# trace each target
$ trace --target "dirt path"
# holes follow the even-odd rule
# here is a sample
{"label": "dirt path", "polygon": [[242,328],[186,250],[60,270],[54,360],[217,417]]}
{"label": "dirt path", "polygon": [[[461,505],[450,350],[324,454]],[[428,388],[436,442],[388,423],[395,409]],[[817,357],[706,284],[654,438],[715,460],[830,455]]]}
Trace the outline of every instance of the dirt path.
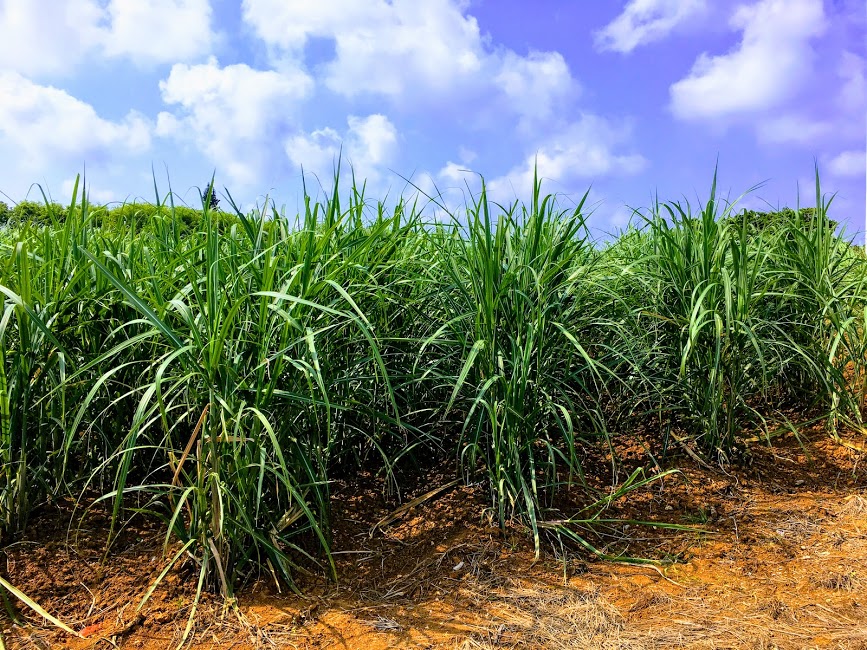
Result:
{"label": "dirt path", "polygon": [[[221,606],[217,598],[206,597],[201,605],[192,648],[450,648],[780,648],[867,648],[867,457],[817,434],[803,449],[795,440],[783,440],[772,450],[756,446],[752,466],[724,473],[692,466],[611,507],[610,516],[689,524],[705,532],[675,532],[632,525],[599,530],[595,540],[631,554],[672,560],[659,568],[600,562],[576,552],[549,552],[537,563],[521,531],[501,532],[478,515],[486,504],[479,488],[456,486],[370,535],[371,526],[392,509],[375,491],[362,494],[341,486],[334,492],[340,585],[313,582],[306,586],[306,598],[277,593],[265,579],[239,592],[240,615]],[[89,638],[72,640],[19,611],[27,625],[1,619],[9,648],[169,648],[178,642],[189,612],[195,581],[182,569],[172,571],[140,616],[133,613],[139,599],[163,565],[160,529],[146,525],[128,529],[107,564],[100,564],[105,520],[91,515],[76,539],[67,537],[61,512],[38,517],[26,539],[5,549],[5,576]],[[450,477],[440,476],[426,485],[447,483]]]}

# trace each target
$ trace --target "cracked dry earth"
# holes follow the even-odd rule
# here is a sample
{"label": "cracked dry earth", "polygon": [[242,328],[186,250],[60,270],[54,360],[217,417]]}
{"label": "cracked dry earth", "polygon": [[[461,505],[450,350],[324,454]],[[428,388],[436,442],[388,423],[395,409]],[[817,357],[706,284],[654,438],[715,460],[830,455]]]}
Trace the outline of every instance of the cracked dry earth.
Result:
{"label": "cracked dry earth", "polygon": [[[537,563],[526,535],[518,529],[502,531],[480,514],[488,503],[480,487],[454,485],[374,529],[397,505],[385,501],[375,479],[334,486],[335,548],[341,582],[335,584],[311,578],[304,586],[305,597],[281,593],[264,578],[239,590],[237,609],[227,608],[215,596],[204,596],[188,648],[361,648],[371,650],[390,648],[494,649],[499,648],[603,649],[626,648],[826,648],[867,649],[867,460],[861,435],[840,444],[815,431],[809,440],[780,439],[772,449],[755,444],[750,467],[719,469],[700,466],[688,457],[676,459],[683,474],[669,476],[612,505],[605,518],[638,519],[689,525],[695,530],[683,531],[623,524],[595,530],[591,541],[630,555],[664,560],[655,566],[602,562],[576,550],[549,546]],[[74,638],[47,625],[22,607],[15,608],[19,620],[0,619],[8,648],[139,648],[149,650],[176,647],[186,623],[196,588],[191,566],[174,568],[139,615],[135,613],[137,603],[164,566],[161,529],[146,522],[128,526],[108,561],[102,562],[107,516],[95,512],[68,535],[69,511],[61,508],[36,515],[26,537],[4,548],[2,575],[83,635]],[[639,448],[617,450],[626,470],[650,461]],[[433,472],[417,493],[451,482],[451,475]]]}

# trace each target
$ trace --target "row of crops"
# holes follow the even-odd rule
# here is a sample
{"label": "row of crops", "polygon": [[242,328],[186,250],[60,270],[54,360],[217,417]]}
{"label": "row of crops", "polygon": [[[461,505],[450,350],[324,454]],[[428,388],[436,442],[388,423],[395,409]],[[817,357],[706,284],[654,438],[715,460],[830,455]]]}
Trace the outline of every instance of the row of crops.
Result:
{"label": "row of crops", "polygon": [[298,218],[275,218],[268,209],[246,215],[213,210],[208,196],[194,219],[165,202],[108,213],[75,195],[64,209],[48,204],[43,222],[21,219],[0,230],[0,528],[7,540],[23,528],[35,507],[66,495],[111,510],[110,541],[134,512],[161,518],[178,557],[193,556],[200,567],[199,586],[228,594],[249,573],[265,569],[288,584],[299,567],[331,570],[329,482],[361,470],[379,472],[392,494],[399,494],[400,480],[433,460],[452,464],[456,476],[486,484],[491,511],[498,522],[521,521],[538,546],[551,533],[581,538],[569,512],[556,511],[557,495],[569,489],[599,502],[582,468],[583,448],[627,436],[638,428],[657,436],[664,450],[688,443],[716,463],[730,460],[744,438],[799,428],[792,412],[826,421],[830,436],[867,416],[867,257],[836,232],[817,180],[815,208],[767,214],[747,213],[716,199],[715,183],[706,205],[656,204],[636,215],[632,227],[610,242],[596,242],[587,230],[585,202],[565,210],[536,183],[530,204],[494,205],[483,191],[450,219],[430,220],[416,204],[367,202],[356,187],[317,203],[308,198]]}

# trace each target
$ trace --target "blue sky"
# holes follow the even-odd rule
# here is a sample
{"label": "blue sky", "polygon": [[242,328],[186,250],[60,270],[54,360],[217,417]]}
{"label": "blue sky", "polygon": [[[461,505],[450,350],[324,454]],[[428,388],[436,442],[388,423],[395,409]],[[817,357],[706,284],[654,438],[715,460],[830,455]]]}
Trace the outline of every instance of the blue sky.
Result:
{"label": "blue sky", "polygon": [[536,160],[547,191],[559,193],[565,208],[591,187],[592,225],[603,232],[625,225],[631,207],[647,206],[656,192],[661,199],[706,198],[717,157],[723,193],[733,199],[757,183],[766,183],[743,201],[746,207],[793,205],[799,183],[803,205],[811,205],[813,162],[818,161],[825,191],[837,192],[831,216],[848,224],[849,234],[864,230],[867,97],[865,78],[866,12],[862,0],[641,0],[594,2],[583,0],[142,0],[0,0],[0,189],[6,201],[41,197],[31,184],[42,183],[57,200],[68,201],[73,177],[86,167],[92,201],[152,200],[152,165],[162,191],[167,190],[166,167],[174,190],[189,203],[212,172],[246,208],[270,194],[293,215],[299,203],[302,164],[311,190],[329,186],[333,162],[340,146],[373,200],[411,194],[403,175],[430,193],[435,183],[450,206],[460,206],[467,183],[474,192],[482,172],[496,200],[527,197]]}

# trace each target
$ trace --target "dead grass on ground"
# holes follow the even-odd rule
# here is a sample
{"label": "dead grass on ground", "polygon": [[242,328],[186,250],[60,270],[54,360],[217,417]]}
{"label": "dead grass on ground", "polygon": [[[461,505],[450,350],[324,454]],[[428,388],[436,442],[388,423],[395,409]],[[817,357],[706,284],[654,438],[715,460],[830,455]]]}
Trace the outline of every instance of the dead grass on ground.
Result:
{"label": "dead grass on ground", "polygon": [[[737,648],[789,650],[812,648],[867,649],[867,467],[862,453],[816,434],[803,447],[796,439],[779,440],[773,449],[756,446],[752,466],[710,470],[682,458],[683,475],[669,477],[613,505],[605,517],[691,524],[693,532],[624,525],[601,531],[594,541],[608,548],[659,560],[658,565],[631,565],[597,561],[576,549],[553,548],[537,563],[523,530],[501,531],[479,514],[487,503],[480,487],[455,485],[388,518],[397,506],[384,502],[374,481],[335,486],[334,499],[339,584],[311,579],[303,597],[279,592],[264,578],[240,591],[238,609],[224,606],[216,596],[202,600],[191,648],[294,648],[314,650],[329,648],[421,648],[449,650],[532,648],[544,650],[600,649]],[[134,611],[138,601],[164,565],[159,526],[130,526],[109,562],[101,563],[103,518],[95,514],[76,538],[68,537],[59,512],[34,522],[33,536],[3,550],[6,577],[88,637],[72,640],[19,607],[19,622],[0,619],[10,648],[129,648],[153,650],[173,647],[181,636],[195,588],[193,567],[174,568],[139,615]],[[431,476],[418,495],[452,480],[445,474]]]}

